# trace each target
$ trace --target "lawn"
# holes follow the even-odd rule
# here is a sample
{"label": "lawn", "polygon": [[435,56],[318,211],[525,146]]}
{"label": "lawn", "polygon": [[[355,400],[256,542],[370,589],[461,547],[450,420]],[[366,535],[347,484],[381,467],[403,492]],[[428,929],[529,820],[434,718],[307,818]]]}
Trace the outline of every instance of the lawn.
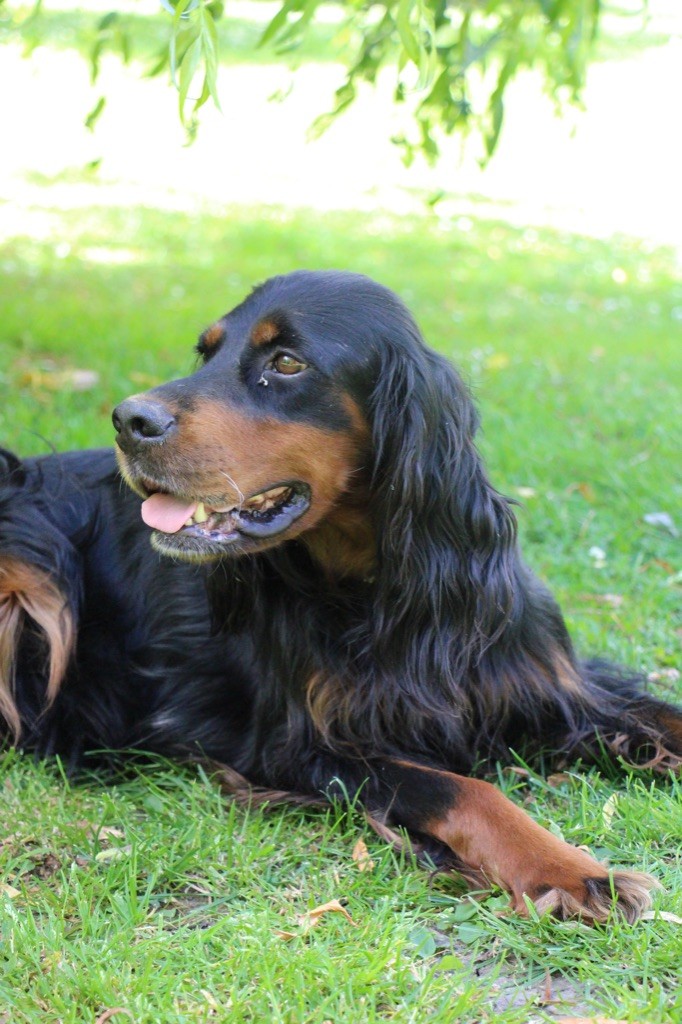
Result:
{"label": "lawn", "polygon": [[[107,184],[113,140],[101,132],[103,179],[77,167],[50,126],[50,101],[57,123],[64,100],[57,79],[32,129],[63,157],[61,172],[28,170],[20,193],[24,228],[5,229],[0,254],[0,442],[24,454],[111,443],[110,409],[121,397],[192,369],[195,336],[262,278],[295,267],[339,267],[368,272],[399,292],[414,311],[429,341],[455,361],[474,391],[485,421],[481,444],[496,486],[519,501],[520,530],[527,559],[558,593],[581,651],[608,655],[650,675],[656,693],[679,698],[680,592],[679,429],[682,278],[672,253],[623,238],[606,242],[460,217],[292,212],[275,206],[198,208],[190,214],[124,204]],[[679,988],[682,821],[679,781],[575,768],[547,778],[522,765],[498,772],[498,783],[541,823],[616,865],[650,870],[661,882],[653,917],[634,926],[589,927],[510,917],[500,893],[467,895],[457,878],[434,877],[384,845],[354,812],[247,811],[225,801],[214,783],[199,771],[157,762],[122,778],[66,780],[60,766],[7,752],[0,757],[3,816],[0,820],[0,1024],[101,1022],[118,1007],[117,1021],[157,1024],[204,1021],[257,1022],[534,1022],[569,1015],[661,1024],[682,1018]],[[253,5],[239,5],[221,28],[224,65],[335,61],[348,42],[323,23],[300,54],[252,49],[263,27]],[[25,30],[25,40],[58,57],[87,53],[100,13],[73,10],[61,2]],[[164,44],[167,28],[128,3],[121,25],[135,31],[133,59],[148,67]],[[653,27],[625,39],[609,21],[597,56],[622,59],[669,39]],[[130,147],[146,107],[141,85],[139,116],[120,137]],[[309,911],[337,899],[350,917],[332,909],[318,918]],[[17,224],[17,211],[0,201],[0,222]],[[107,111],[130,88],[119,75]],[[174,161],[167,177],[180,196],[183,180]],[[234,164],[235,140],[229,150],[204,150]],[[80,85],[84,113],[94,101]],[[137,163],[151,156],[141,139]],[[168,203],[168,180],[158,183]]]}
{"label": "lawn", "polygon": [[[351,268],[371,274],[398,291],[414,311],[429,341],[456,361],[475,392],[484,417],[483,447],[495,484],[520,501],[519,516],[527,560],[558,593],[579,646],[657,675],[653,688],[671,698],[678,688],[680,564],[674,535],[643,517],[680,510],[679,355],[682,345],[682,284],[671,254],[623,239],[607,242],[458,218],[293,213],[274,208],[183,214],[110,206],[71,210],[51,208],[46,190],[42,239],[15,236],[0,249],[2,322],[0,326],[0,442],[25,454],[111,443],[110,408],[123,396],[193,367],[192,345],[198,333],[263,277],[298,266]],[[0,838],[0,1022],[81,1022],[120,1006],[139,1024],[220,1020],[288,1022],[529,1022],[568,1014],[655,1023],[680,1020],[680,922],[662,917],[599,929],[507,916],[499,892],[471,899],[455,878],[434,877],[386,847],[353,812],[246,811],[224,802],[216,786],[200,773],[161,763],[122,779],[68,783],[57,764],[39,764],[8,751],[0,762],[3,814]],[[657,910],[682,916],[682,810],[679,782],[639,775],[605,776],[578,768],[547,781],[521,767],[499,772],[499,784],[545,826],[618,865],[650,869],[665,887],[654,897]],[[329,910],[313,928],[309,910],[338,899],[353,919]],[[366,842],[369,859],[358,858],[358,840]]]}

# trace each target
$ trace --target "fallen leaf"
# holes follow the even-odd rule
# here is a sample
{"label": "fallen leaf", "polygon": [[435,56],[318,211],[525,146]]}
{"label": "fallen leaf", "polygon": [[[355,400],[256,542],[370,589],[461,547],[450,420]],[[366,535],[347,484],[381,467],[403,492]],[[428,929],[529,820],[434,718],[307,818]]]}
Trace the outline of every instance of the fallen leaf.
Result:
{"label": "fallen leaf", "polygon": [[111,826],[103,826],[93,829],[93,835],[97,838],[105,837],[124,838],[125,834],[124,831],[119,828]]}
{"label": "fallen leaf", "polygon": [[275,936],[288,942],[291,939],[296,939],[303,935],[307,935],[311,928],[316,928],[326,913],[342,913],[347,922],[357,929],[357,926],[344,906],[339,903],[338,899],[332,899],[328,903],[324,903],[296,916],[296,922],[301,928],[301,932],[275,931]]}
{"label": "fallen leaf", "polygon": [[274,934],[278,937],[288,941],[295,938],[306,935],[310,930],[318,925],[325,914],[332,912],[341,913],[348,921],[352,926],[357,927],[357,923],[352,918],[348,911],[336,899],[318,906],[303,914],[297,916],[297,924],[302,927],[302,932],[296,933],[285,930],[276,930]]}
{"label": "fallen leaf", "polygon": [[120,1007],[116,1007],[105,1010],[96,1020],[94,1024],[104,1024],[116,1015],[123,1014],[127,1015],[131,1020],[135,1020],[132,1014],[128,1009]]}
{"label": "fallen leaf", "polygon": [[[201,989],[200,993],[212,1010],[219,1012],[224,1012],[225,1008],[224,1004],[222,1005],[218,1002],[210,991],[205,989]],[[229,1000],[230,1004],[231,1000]]]}
{"label": "fallen leaf", "polygon": [[557,1019],[557,1024],[641,1024],[641,1022],[633,1021],[629,1022],[621,1019],[616,1020],[612,1018],[598,1017],[561,1017]]}
{"label": "fallen leaf", "polygon": [[597,603],[601,603],[609,605],[613,607],[621,607],[624,602],[624,598],[622,595],[610,593],[600,595],[596,595],[596,599]]}
{"label": "fallen leaf", "polygon": [[95,859],[98,862],[108,862],[118,860],[129,854],[131,851],[131,846],[119,847],[102,850],[96,854]]}
{"label": "fallen leaf", "polygon": [[556,773],[547,777],[546,781],[548,785],[554,788],[558,787],[564,783],[572,781],[572,777],[567,773]]}
{"label": "fallen leaf", "polygon": [[641,920],[663,920],[671,923],[682,924],[682,918],[670,912],[662,911],[647,911],[641,915]]}
{"label": "fallen leaf", "polygon": [[666,668],[650,672],[647,676],[647,682],[659,682],[663,681],[670,682],[677,682],[680,678],[680,671],[674,668]]}
{"label": "fallen leaf", "polygon": [[658,526],[668,531],[674,537],[679,537],[679,532],[670,514],[666,512],[655,512],[646,514],[643,517],[644,521],[651,525]]}
{"label": "fallen leaf", "polygon": [[53,391],[69,390],[74,391],[85,391],[94,389],[100,382],[100,376],[96,371],[84,369],[71,368],[60,370],[50,370],[30,369],[25,371],[19,378],[20,384],[34,390],[43,389]]}
{"label": "fallen leaf", "polygon": [[550,971],[546,967],[545,972],[544,990],[542,1002],[543,1005],[549,1005],[552,1001],[552,977]]}
{"label": "fallen leaf", "polygon": [[613,793],[605,802],[602,809],[602,816],[604,824],[607,828],[610,827],[612,821],[616,813],[619,799],[619,793]]}
{"label": "fallen leaf", "polygon": [[299,923],[303,924],[309,921],[311,927],[317,925],[324,914],[331,912],[341,913],[354,927],[358,927],[356,923],[352,918],[348,911],[335,899],[310,910],[306,914],[299,916]]}
{"label": "fallen leaf", "polygon": [[86,391],[94,388],[100,383],[100,377],[99,373],[93,370],[81,369],[73,369],[68,371],[64,371],[61,376],[61,388],[69,388],[75,391]]}
{"label": "fallen leaf", "polygon": [[605,594],[580,594],[578,596],[581,601],[607,605],[616,608],[622,607],[625,598],[620,594],[607,593]]}
{"label": "fallen leaf", "polygon": [[356,843],[352,852],[352,859],[357,865],[359,871],[363,872],[374,869],[375,864],[370,857],[366,844],[361,837]]}
{"label": "fallen leaf", "polygon": [[578,482],[575,486],[576,489],[586,501],[593,503],[596,497],[594,489],[589,483],[583,482]]}
{"label": "fallen leaf", "polygon": [[7,883],[0,883],[0,895],[6,896],[10,899],[13,899],[21,895],[20,891],[15,888]]}
{"label": "fallen leaf", "polygon": [[639,566],[637,572],[642,573],[648,571],[653,565],[658,566],[664,570],[668,574],[673,576],[673,581],[668,581],[669,583],[673,583],[675,576],[679,577],[680,575],[672,564],[660,558],[656,558],[646,562]]}

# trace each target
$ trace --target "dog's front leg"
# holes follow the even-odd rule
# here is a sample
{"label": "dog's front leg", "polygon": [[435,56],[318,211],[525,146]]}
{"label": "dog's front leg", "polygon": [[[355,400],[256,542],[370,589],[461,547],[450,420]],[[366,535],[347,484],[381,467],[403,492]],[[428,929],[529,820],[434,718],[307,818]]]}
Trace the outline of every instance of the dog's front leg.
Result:
{"label": "dog's front leg", "polygon": [[571,846],[539,825],[490,783],[400,760],[387,760],[380,765],[376,776],[377,794],[389,822],[436,839],[451,849],[468,877],[485,885],[496,884],[511,893],[513,910],[525,915],[528,911],[526,899],[530,899],[539,913],[552,913],[562,918],[578,916],[589,922],[604,922],[614,911],[633,922],[650,906],[650,891],[657,883],[647,874],[625,871],[611,871],[581,849]]}

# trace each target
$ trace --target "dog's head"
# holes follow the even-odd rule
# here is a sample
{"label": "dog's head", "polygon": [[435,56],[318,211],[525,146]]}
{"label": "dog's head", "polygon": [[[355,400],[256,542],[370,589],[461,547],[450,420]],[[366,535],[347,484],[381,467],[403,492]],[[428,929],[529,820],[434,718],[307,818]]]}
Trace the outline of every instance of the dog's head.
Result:
{"label": "dog's head", "polygon": [[450,364],[427,348],[410,314],[394,293],[363,276],[349,273],[301,271],[269,280],[202,334],[198,347],[203,363],[193,375],[126,399],[114,412],[121,469],[131,486],[145,498],[143,513],[158,551],[190,559],[212,559],[261,551],[299,536],[325,566],[353,575],[375,576],[388,560],[395,601],[401,602],[401,584],[413,595],[416,578],[432,593],[439,593],[437,576],[452,572],[452,559],[469,560],[474,550],[492,566],[494,550],[513,535],[513,518],[487,482],[472,440],[478,421],[466,389]]}
{"label": "dog's head", "polygon": [[113,411],[119,458],[124,478],[144,497],[143,518],[153,529],[152,542],[160,551],[189,559],[209,559],[263,550],[315,528],[345,505],[371,460],[365,407],[376,370],[374,350],[384,321],[402,311],[388,291],[357,275],[301,272],[270,280],[203,333],[197,347],[203,364],[192,375],[127,399]]}

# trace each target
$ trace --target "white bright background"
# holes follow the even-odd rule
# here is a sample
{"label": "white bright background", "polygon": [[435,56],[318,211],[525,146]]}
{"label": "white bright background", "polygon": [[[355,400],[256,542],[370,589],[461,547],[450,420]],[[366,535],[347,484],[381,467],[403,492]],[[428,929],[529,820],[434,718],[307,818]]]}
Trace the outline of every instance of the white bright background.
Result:
{"label": "white bright background", "polygon": [[[224,67],[220,79],[223,114],[206,106],[197,143],[186,149],[178,121],[176,98],[166,80],[141,80],[141,67],[123,67],[115,58],[105,59],[100,85],[91,89],[86,63],[73,52],[40,48],[26,60],[12,43],[0,49],[0,240],[19,231],[39,237],[49,231],[48,214],[40,210],[40,190],[35,174],[51,176],[101,158],[98,185],[57,183],[50,188],[51,206],[126,202],[189,210],[205,204],[279,204],[327,209],[413,211],[423,209],[424,195],[442,188],[449,192],[448,211],[498,217],[520,224],[549,224],[593,235],[630,234],[679,248],[682,244],[682,3],[678,0],[650,0],[654,30],[668,34],[669,42],[632,58],[593,65],[585,95],[586,110],[558,121],[536,75],[525,75],[512,87],[500,149],[487,169],[481,171],[473,152],[454,142],[435,170],[420,164],[406,170],[389,136],[404,126],[404,112],[391,103],[391,82],[387,77],[317,142],[306,143],[306,130],[315,116],[329,109],[331,95],[343,76],[339,65],[307,64],[293,75],[281,65]],[[90,0],[73,6],[108,10],[112,7],[156,13],[156,0]],[[228,0],[228,12],[266,19],[278,5]],[[81,123],[101,91],[107,95],[107,105],[93,135]],[[269,102],[271,95],[294,82],[285,103]],[[45,0],[45,8],[72,6],[70,0]]]}

